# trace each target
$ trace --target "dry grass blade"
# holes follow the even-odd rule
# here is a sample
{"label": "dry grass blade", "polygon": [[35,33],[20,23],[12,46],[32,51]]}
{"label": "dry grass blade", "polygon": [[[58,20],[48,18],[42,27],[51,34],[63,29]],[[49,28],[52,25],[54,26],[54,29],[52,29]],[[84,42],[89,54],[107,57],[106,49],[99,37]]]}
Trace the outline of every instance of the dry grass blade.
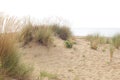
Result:
{"label": "dry grass blade", "polygon": [[28,74],[29,70],[25,68],[25,66],[21,64],[20,63],[18,52],[17,47],[14,45],[16,45],[15,42],[16,42],[13,35],[12,35],[8,33],[4,33],[0,35],[0,58],[1,68],[0,69],[2,72],[3,73],[11,77],[14,77],[15,78],[24,80]]}

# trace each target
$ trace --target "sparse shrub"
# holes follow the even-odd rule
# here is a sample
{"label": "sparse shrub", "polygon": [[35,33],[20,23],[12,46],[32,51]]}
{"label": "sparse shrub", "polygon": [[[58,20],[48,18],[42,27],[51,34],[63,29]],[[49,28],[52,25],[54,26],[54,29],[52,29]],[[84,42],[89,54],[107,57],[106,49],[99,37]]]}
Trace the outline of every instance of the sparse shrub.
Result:
{"label": "sparse shrub", "polygon": [[66,40],[65,42],[65,46],[68,48],[72,48],[73,44],[70,40]]}
{"label": "sparse shrub", "polygon": [[19,79],[20,80],[24,80],[26,77],[27,79],[28,73],[29,70],[25,69],[22,64],[20,64],[19,56],[18,55],[18,51],[15,45],[15,41],[13,37],[9,35],[5,34],[2,34],[0,37],[0,57],[1,69],[0,67],[1,73],[5,74],[4,73],[9,76],[15,78]]}
{"label": "sparse shrub", "polygon": [[112,41],[113,44],[118,50],[120,46],[120,34],[115,34],[117,35],[113,36]]}
{"label": "sparse shrub", "polygon": [[70,29],[71,28],[69,28],[65,26],[60,26],[56,24],[57,25],[53,25],[52,28],[52,29],[55,34],[56,35],[62,39],[65,40],[69,39],[72,35],[72,33]]}
{"label": "sparse shrub", "polygon": [[38,30],[36,30],[35,35],[35,40],[43,45],[48,46],[50,46],[53,42],[52,34],[53,36],[53,34],[50,28],[45,26],[38,26]]}

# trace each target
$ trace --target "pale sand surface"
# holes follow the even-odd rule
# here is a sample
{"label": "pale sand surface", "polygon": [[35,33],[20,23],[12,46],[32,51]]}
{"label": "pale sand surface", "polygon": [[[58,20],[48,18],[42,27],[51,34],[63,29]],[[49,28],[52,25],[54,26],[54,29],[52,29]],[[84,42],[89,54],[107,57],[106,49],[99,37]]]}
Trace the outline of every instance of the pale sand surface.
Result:
{"label": "pale sand surface", "polygon": [[[36,43],[31,43],[28,45],[19,49],[23,50],[22,51],[23,57],[22,55],[22,60],[26,63],[33,66],[34,70],[32,76],[33,80],[39,76],[41,71],[45,71],[50,73],[55,74],[58,76],[58,80],[120,80],[120,50],[118,50],[116,49],[114,53],[113,60],[114,61],[110,62],[109,51],[109,44],[101,45],[99,46],[98,50],[94,50],[90,48],[90,42],[82,38],[76,38],[76,45],[75,43],[72,49],[69,49],[65,48],[64,43],[63,41],[59,39],[55,39],[53,44],[57,45],[50,48],[49,49]],[[104,50],[106,51],[103,51]]]}

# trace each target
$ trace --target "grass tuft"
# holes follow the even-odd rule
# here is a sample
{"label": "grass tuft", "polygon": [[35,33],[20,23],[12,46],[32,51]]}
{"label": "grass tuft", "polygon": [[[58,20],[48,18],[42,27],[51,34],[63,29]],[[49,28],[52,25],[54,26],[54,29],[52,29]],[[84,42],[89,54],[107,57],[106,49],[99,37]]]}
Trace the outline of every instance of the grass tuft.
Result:
{"label": "grass tuft", "polygon": [[89,35],[85,38],[89,41],[90,41],[91,45],[91,48],[97,50],[99,44],[106,44],[107,43],[107,39],[103,36],[98,35],[100,34],[96,34],[94,35]]}
{"label": "grass tuft", "polygon": [[100,44],[106,44],[107,42],[107,38],[105,38],[105,37],[98,34],[93,34],[95,35],[89,35],[85,38],[89,41],[98,40],[96,41]]}
{"label": "grass tuft", "polygon": [[19,40],[23,42],[24,45],[30,43],[28,42],[32,41],[33,37],[32,33],[33,35],[33,28],[31,23],[30,22],[28,23],[24,26],[23,27],[20,33],[20,37]]}
{"label": "grass tuft", "polygon": [[73,44],[70,40],[66,40],[65,43],[66,48],[72,48]]}
{"label": "grass tuft", "polygon": [[26,69],[28,68],[25,69],[25,66],[21,64],[20,63],[20,59],[18,53],[17,47],[14,45],[16,45],[15,42],[16,42],[13,36],[12,36],[8,34],[7,34],[3,33],[5,34],[0,35],[0,57],[1,69],[0,67],[1,73],[2,73],[11,77],[21,80],[23,80],[28,77],[28,73],[30,71]]}
{"label": "grass tuft", "polygon": [[53,40],[52,35],[53,35],[52,31],[49,27],[43,26],[38,26],[36,27],[37,29],[35,33],[35,40],[41,44],[46,46],[50,46],[53,42]]}
{"label": "grass tuft", "polygon": [[60,26],[56,24],[54,25],[52,25],[52,29],[55,35],[56,35],[62,39],[65,40],[69,39],[72,35],[72,33],[69,27],[65,26]]}
{"label": "grass tuft", "polygon": [[113,36],[112,41],[113,44],[118,50],[120,46],[120,34],[117,34]]}

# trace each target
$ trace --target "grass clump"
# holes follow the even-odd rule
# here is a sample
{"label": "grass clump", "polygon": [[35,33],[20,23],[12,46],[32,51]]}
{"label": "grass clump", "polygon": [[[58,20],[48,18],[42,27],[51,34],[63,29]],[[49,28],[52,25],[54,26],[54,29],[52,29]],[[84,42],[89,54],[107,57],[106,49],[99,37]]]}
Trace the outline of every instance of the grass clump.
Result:
{"label": "grass clump", "polygon": [[53,40],[52,35],[53,37],[53,33],[51,29],[51,28],[46,25],[32,25],[32,23],[28,23],[25,27],[24,26],[20,34],[20,41],[24,42],[24,45],[29,43],[30,42],[34,40],[34,41],[38,42],[43,45],[46,46],[50,46],[51,45]]}
{"label": "grass clump", "polygon": [[52,31],[49,27],[43,26],[38,26],[36,31],[35,34],[35,40],[41,44],[46,46],[50,46],[53,42],[53,40],[52,35],[53,35]]}
{"label": "grass clump", "polygon": [[33,28],[31,23],[29,23],[25,25],[22,29],[20,33],[20,39],[18,39],[24,43],[24,45],[30,42],[31,40],[32,42],[33,36]]}
{"label": "grass clump", "polygon": [[89,35],[85,38],[89,41],[98,40],[96,41],[100,44],[106,44],[107,43],[107,39],[103,36],[98,35],[100,34],[97,34],[93,35]]}
{"label": "grass clump", "polygon": [[91,45],[91,48],[97,50],[99,44],[106,44],[107,39],[103,36],[98,35],[100,34],[97,34],[93,35],[89,35],[85,38],[89,41],[90,41]]}
{"label": "grass clump", "polygon": [[65,26],[60,26],[56,24],[57,25],[53,25],[52,28],[52,29],[55,34],[56,35],[62,39],[65,40],[69,39],[72,35],[72,33],[69,27]]}
{"label": "grass clump", "polygon": [[51,28],[54,33],[55,36],[59,36],[60,28],[61,27],[57,24],[53,24],[52,26],[51,24]]}
{"label": "grass clump", "polygon": [[19,80],[23,80],[27,78],[28,78],[28,74],[29,70],[26,68],[25,67],[23,64],[20,64],[20,60],[18,59],[20,59],[18,55],[18,51],[15,45],[15,41],[13,37],[9,35],[3,34],[0,36],[0,57],[1,69],[0,67],[1,73],[2,73],[9,76],[13,78],[15,78]]}
{"label": "grass clump", "polygon": [[72,48],[73,44],[70,40],[66,40],[65,42],[65,46],[68,48]]}
{"label": "grass clump", "polygon": [[45,71],[41,71],[43,72],[40,72],[40,80],[44,79],[46,77],[49,79],[57,79],[57,75],[56,74],[52,74]]}
{"label": "grass clump", "polygon": [[61,39],[66,40],[70,38],[71,36],[71,32],[69,28],[64,26],[62,27],[61,28],[59,34],[59,36]]}
{"label": "grass clump", "polygon": [[120,34],[117,34],[113,36],[112,41],[113,44],[118,50],[120,46]]}
{"label": "grass clump", "polygon": [[23,28],[20,34],[20,41],[23,41],[25,46],[25,44],[27,44],[33,40],[40,43],[41,44],[45,46],[50,46],[53,42],[53,38],[52,38],[54,33],[55,36],[57,36],[64,40],[67,40],[72,37],[72,32],[69,30],[71,29],[65,26],[60,26],[56,24],[52,25],[34,25],[30,22],[26,24]]}

